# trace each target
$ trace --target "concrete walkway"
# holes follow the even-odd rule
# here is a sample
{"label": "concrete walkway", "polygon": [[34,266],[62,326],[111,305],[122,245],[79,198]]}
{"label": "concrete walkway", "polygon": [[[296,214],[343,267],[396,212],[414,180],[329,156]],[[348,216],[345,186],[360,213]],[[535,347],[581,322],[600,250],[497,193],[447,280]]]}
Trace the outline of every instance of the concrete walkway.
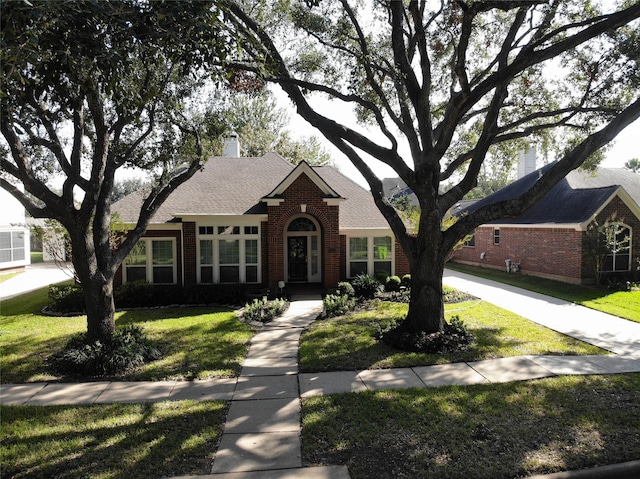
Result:
{"label": "concrete walkway", "polygon": [[0,301],[12,298],[21,294],[39,289],[43,287],[73,279],[70,272],[62,269],[55,264],[49,263],[36,263],[26,266],[24,271],[9,279],[0,283]]}
{"label": "concrete walkway", "polygon": [[218,399],[231,401],[226,422],[210,476],[184,476],[178,479],[288,479],[293,478],[318,479],[349,479],[346,466],[302,468],[300,439],[301,427],[300,398],[332,393],[414,387],[423,388],[451,385],[510,382],[562,375],[602,374],[640,372],[640,325],[552,298],[455,272],[445,271],[445,283],[517,313],[533,321],[617,353],[604,356],[527,356],[409,368],[298,374],[298,343],[303,330],[316,319],[323,307],[319,297],[300,297],[293,301],[286,314],[264,327],[254,336],[239,378],[188,382],[98,382],[77,384],[41,383],[0,386],[0,403],[33,405],[135,402],[192,399]]}

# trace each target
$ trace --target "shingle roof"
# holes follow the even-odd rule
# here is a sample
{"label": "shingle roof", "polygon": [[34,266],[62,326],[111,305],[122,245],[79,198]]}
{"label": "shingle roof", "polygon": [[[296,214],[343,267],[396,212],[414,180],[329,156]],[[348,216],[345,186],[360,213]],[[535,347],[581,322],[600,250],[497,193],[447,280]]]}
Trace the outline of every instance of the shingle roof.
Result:
{"label": "shingle roof", "polygon": [[[509,224],[575,224],[587,221],[621,185],[636,203],[640,205],[640,176],[630,171],[622,169],[611,169],[598,167],[594,172],[575,170],[571,172],[555,186],[536,204],[516,218],[508,218],[495,221],[492,223]],[[549,164],[509,185],[466,208],[462,210],[470,213],[486,205],[515,198],[528,190],[553,164]]]}
{"label": "shingle roof", "polygon": [[[186,215],[227,215],[264,214],[267,210],[261,199],[275,189],[293,170],[294,166],[276,153],[270,153],[258,158],[247,158],[213,157],[205,164],[203,169],[174,191],[155,214],[152,223],[156,224],[169,222],[175,217]],[[340,203],[340,228],[387,228],[388,224],[377,208],[370,193],[332,167],[313,167],[319,176],[339,194],[346,199]],[[137,219],[145,192],[135,192],[115,203],[112,208],[125,223],[134,223]]]}

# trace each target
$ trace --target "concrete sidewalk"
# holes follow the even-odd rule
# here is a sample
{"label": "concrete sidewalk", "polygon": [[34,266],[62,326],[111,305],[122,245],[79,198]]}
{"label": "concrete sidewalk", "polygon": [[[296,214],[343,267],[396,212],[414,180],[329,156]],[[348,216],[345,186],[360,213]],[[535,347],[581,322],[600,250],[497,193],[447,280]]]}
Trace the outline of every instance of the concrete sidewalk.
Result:
{"label": "concrete sidewalk", "polygon": [[54,263],[35,263],[26,266],[24,271],[0,284],[0,301],[7,299],[54,284],[66,281],[73,279],[70,272],[62,269]]}

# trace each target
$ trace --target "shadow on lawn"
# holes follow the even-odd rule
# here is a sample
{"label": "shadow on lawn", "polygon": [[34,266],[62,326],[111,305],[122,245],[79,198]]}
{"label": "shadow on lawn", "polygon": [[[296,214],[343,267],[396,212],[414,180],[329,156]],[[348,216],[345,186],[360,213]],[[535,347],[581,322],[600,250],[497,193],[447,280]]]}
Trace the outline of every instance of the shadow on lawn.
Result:
{"label": "shadow on lawn", "polygon": [[109,477],[116,479],[130,479],[208,473],[226,414],[226,404],[220,401],[195,403],[184,401],[148,404],[83,406],[79,407],[50,406],[46,407],[14,406],[3,408],[3,430],[0,443],[3,459],[3,476],[12,477],[46,478]]}
{"label": "shadow on lawn", "polygon": [[346,464],[353,479],[375,477],[387,478],[402,477],[451,479],[463,477],[504,479],[629,461],[640,457],[640,444],[636,438],[640,425],[640,404],[636,401],[640,390],[640,375],[617,376],[566,377],[516,383],[430,389],[396,390],[324,396],[305,400],[303,406],[303,459],[306,464]]}

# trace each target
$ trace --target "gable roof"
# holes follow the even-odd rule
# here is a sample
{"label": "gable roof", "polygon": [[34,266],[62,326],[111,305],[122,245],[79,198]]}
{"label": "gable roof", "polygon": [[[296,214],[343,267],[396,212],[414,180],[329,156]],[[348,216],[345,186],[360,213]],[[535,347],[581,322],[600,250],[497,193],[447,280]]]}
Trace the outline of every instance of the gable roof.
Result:
{"label": "gable roof", "polygon": [[[577,170],[571,172],[557,184],[537,203],[517,217],[500,219],[489,224],[581,224],[591,220],[614,195],[618,194],[625,200],[634,202],[637,209],[640,204],[640,177],[633,172],[623,169],[598,168],[593,172]],[[531,188],[542,174],[552,167],[553,163],[545,166],[460,211],[471,213],[484,206],[500,201],[509,200],[517,197]]]}
{"label": "gable roof", "polygon": [[276,198],[281,196],[294,182],[298,178],[303,174],[310,178],[312,182],[316,185],[325,196],[327,198],[342,198],[327,182],[323,180],[309,164],[302,160],[287,177],[282,180],[278,186],[263,198]]}
{"label": "gable roof", "polygon": [[[268,153],[261,157],[212,157],[205,164],[202,170],[177,188],[160,207],[152,219],[152,225],[172,222],[177,217],[186,216],[267,214],[267,206],[263,198],[279,195],[301,174],[307,174],[330,198],[343,199],[340,203],[340,228],[389,228],[388,224],[375,205],[371,193],[343,175],[333,167],[311,167],[305,163],[296,167],[276,153]],[[144,197],[148,192],[140,191],[131,194],[113,204],[112,210],[120,215],[120,219],[126,223],[136,223]]]}

